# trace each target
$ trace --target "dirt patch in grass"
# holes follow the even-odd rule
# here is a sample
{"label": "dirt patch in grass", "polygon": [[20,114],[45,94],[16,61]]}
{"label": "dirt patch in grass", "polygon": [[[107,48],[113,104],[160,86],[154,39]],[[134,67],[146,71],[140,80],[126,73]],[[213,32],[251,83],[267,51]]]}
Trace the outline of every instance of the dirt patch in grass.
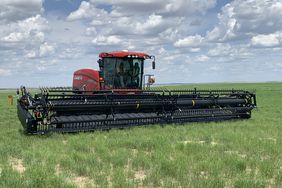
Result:
{"label": "dirt patch in grass", "polygon": [[207,142],[203,140],[187,140],[180,142],[186,145],[187,144],[211,144],[209,145],[214,146],[218,145],[218,143],[214,141],[208,142]]}
{"label": "dirt patch in grass", "polygon": [[275,177],[271,177],[273,178],[269,179],[269,184],[265,187],[270,188],[271,188],[275,186]]}
{"label": "dirt patch in grass", "polygon": [[135,157],[137,156],[138,152],[138,151],[139,150],[135,149],[130,150],[132,151],[132,156]]}
{"label": "dirt patch in grass", "polygon": [[62,171],[60,165],[61,164],[57,164],[55,167],[55,175],[58,176],[60,175]]}
{"label": "dirt patch in grass", "polygon": [[208,172],[202,171],[201,171],[199,175],[200,175],[201,178],[208,179],[208,175],[209,177]]}
{"label": "dirt patch in grass", "polygon": [[213,140],[210,144],[213,146],[218,145],[218,143],[214,141]]}
{"label": "dirt patch in grass", "polygon": [[258,167],[254,168],[249,167],[251,166],[246,166],[245,173],[248,175],[252,175],[256,177],[257,175],[258,177],[259,172],[259,168]]}
{"label": "dirt patch in grass", "polygon": [[252,171],[252,168],[249,166],[247,166],[245,172],[246,170],[246,174],[250,175]]}
{"label": "dirt patch in grass", "polygon": [[256,177],[259,173],[259,168],[257,167],[254,172],[254,174]]}
{"label": "dirt patch in grass", "polygon": [[201,140],[199,141],[186,140],[186,141],[181,142],[184,144],[203,144],[206,142]]}
{"label": "dirt patch in grass", "polygon": [[264,138],[258,138],[261,140],[267,140],[276,144],[277,140],[276,138],[271,137],[268,137]]}
{"label": "dirt patch in grass", "polygon": [[140,180],[143,181],[146,177],[145,171],[143,170],[139,170],[135,172],[134,177],[136,180]]}
{"label": "dirt patch in grass", "polygon": [[89,183],[89,181],[88,177],[82,176],[75,176],[71,178],[71,182],[77,185],[78,185],[78,187],[82,188],[86,187],[87,183],[88,181]]}
{"label": "dirt patch in grass", "polygon": [[230,179],[226,179],[225,182],[224,188],[230,188],[234,187],[232,183],[232,180]]}
{"label": "dirt patch in grass", "polygon": [[236,151],[228,150],[229,151],[224,151],[224,153],[231,155],[236,155],[241,158],[245,158],[248,156],[246,154],[240,153],[238,152],[240,151]]}
{"label": "dirt patch in grass", "polygon": [[24,165],[23,166],[23,161],[22,159],[14,158],[10,158],[9,163],[12,167],[13,169],[14,170],[20,173],[20,174],[24,173],[24,172],[26,169]]}
{"label": "dirt patch in grass", "polygon": [[114,181],[112,179],[114,168],[112,163],[110,163],[110,171],[108,176],[107,177],[107,181],[109,185],[109,187],[112,187],[113,183],[112,181]]}
{"label": "dirt patch in grass", "polygon": [[84,176],[77,176],[73,175],[69,178],[67,178],[67,182],[74,184],[80,188],[91,187],[93,187],[93,185],[89,183],[91,183],[91,181],[88,177]]}
{"label": "dirt patch in grass", "polygon": [[127,163],[124,168],[124,171],[127,175],[132,167],[132,160],[133,159],[129,158],[127,159]]}
{"label": "dirt patch in grass", "polygon": [[269,155],[264,155],[260,157],[261,161],[270,160],[271,159]]}
{"label": "dirt patch in grass", "polygon": [[[74,184],[81,188],[88,187],[89,183],[91,183],[91,182],[90,178],[89,178],[85,176],[78,176],[72,173],[71,172],[70,176],[65,178],[67,182]],[[63,170],[60,165],[61,164],[57,164],[55,167],[55,174],[56,176],[60,176],[62,174]]]}

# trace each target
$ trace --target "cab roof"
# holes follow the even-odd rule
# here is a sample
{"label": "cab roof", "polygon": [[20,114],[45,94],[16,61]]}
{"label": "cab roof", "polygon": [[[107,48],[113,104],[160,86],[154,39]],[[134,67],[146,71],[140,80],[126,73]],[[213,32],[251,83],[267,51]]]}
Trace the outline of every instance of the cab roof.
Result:
{"label": "cab roof", "polygon": [[151,57],[151,56],[145,53],[139,52],[128,52],[120,51],[118,52],[103,52],[99,54],[100,59],[101,58],[110,57],[114,58],[115,57],[123,58],[124,57],[137,58],[150,59]]}

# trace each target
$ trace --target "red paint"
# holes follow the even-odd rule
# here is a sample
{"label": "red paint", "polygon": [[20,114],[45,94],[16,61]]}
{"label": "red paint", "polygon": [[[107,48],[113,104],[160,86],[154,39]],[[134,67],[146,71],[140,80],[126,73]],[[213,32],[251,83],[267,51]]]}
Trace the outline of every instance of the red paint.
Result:
{"label": "red paint", "polygon": [[74,72],[73,81],[73,88],[76,90],[82,91],[84,90],[99,91],[100,89],[99,77],[99,73],[97,70],[89,69],[81,69]]}
{"label": "red paint", "polygon": [[137,52],[107,52],[109,53],[105,52],[103,52],[99,54],[100,59],[101,58],[110,57],[120,57],[120,58],[124,57],[128,57],[129,55],[136,56],[139,58],[141,58],[148,59],[149,55],[145,53]]}

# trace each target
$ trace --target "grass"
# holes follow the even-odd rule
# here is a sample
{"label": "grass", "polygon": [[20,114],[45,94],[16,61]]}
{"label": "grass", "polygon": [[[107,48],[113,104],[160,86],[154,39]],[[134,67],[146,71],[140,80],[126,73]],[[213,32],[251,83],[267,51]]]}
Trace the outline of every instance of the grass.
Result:
{"label": "grass", "polygon": [[[264,84],[230,84],[198,85],[198,88],[232,88],[257,89],[258,110],[254,110],[252,118],[248,120],[204,123],[191,123],[183,125],[153,126],[127,129],[74,134],[53,134],[41,136],[27,136],[23,134],[21,125],[17,118],[15,105],[9,106],[7,102],[7,95],[16,93],[13,91],[0,91],[0,187],[144,187],[268,187],[282,187],[282,83],[266,83]],[[177,86],[183,88],[195,88],[191,85],[186,86]]]}

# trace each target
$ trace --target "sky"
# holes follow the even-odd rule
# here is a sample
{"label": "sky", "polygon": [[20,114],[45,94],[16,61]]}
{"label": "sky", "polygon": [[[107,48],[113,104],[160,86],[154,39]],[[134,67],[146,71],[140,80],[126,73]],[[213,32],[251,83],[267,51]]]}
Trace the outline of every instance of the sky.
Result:
{"label": "sky", "polygon": [[11,88],[23,85],[30,87],[47,86],[71,86],[73,71],[83,68],[89,68],[98,69],[97,61],[99,52],[120,51],[125,50],[143,52],[156,56],[156,70],[151,70],[151,62],[147,60],[145,66],[145,73],[155,74],[157,84],[172,83],[198,83],[221,82],[257,82],[282,81],[282,0],[151,0],[93,0],[87,1],[71,0],[0,0],[0,88]]}

